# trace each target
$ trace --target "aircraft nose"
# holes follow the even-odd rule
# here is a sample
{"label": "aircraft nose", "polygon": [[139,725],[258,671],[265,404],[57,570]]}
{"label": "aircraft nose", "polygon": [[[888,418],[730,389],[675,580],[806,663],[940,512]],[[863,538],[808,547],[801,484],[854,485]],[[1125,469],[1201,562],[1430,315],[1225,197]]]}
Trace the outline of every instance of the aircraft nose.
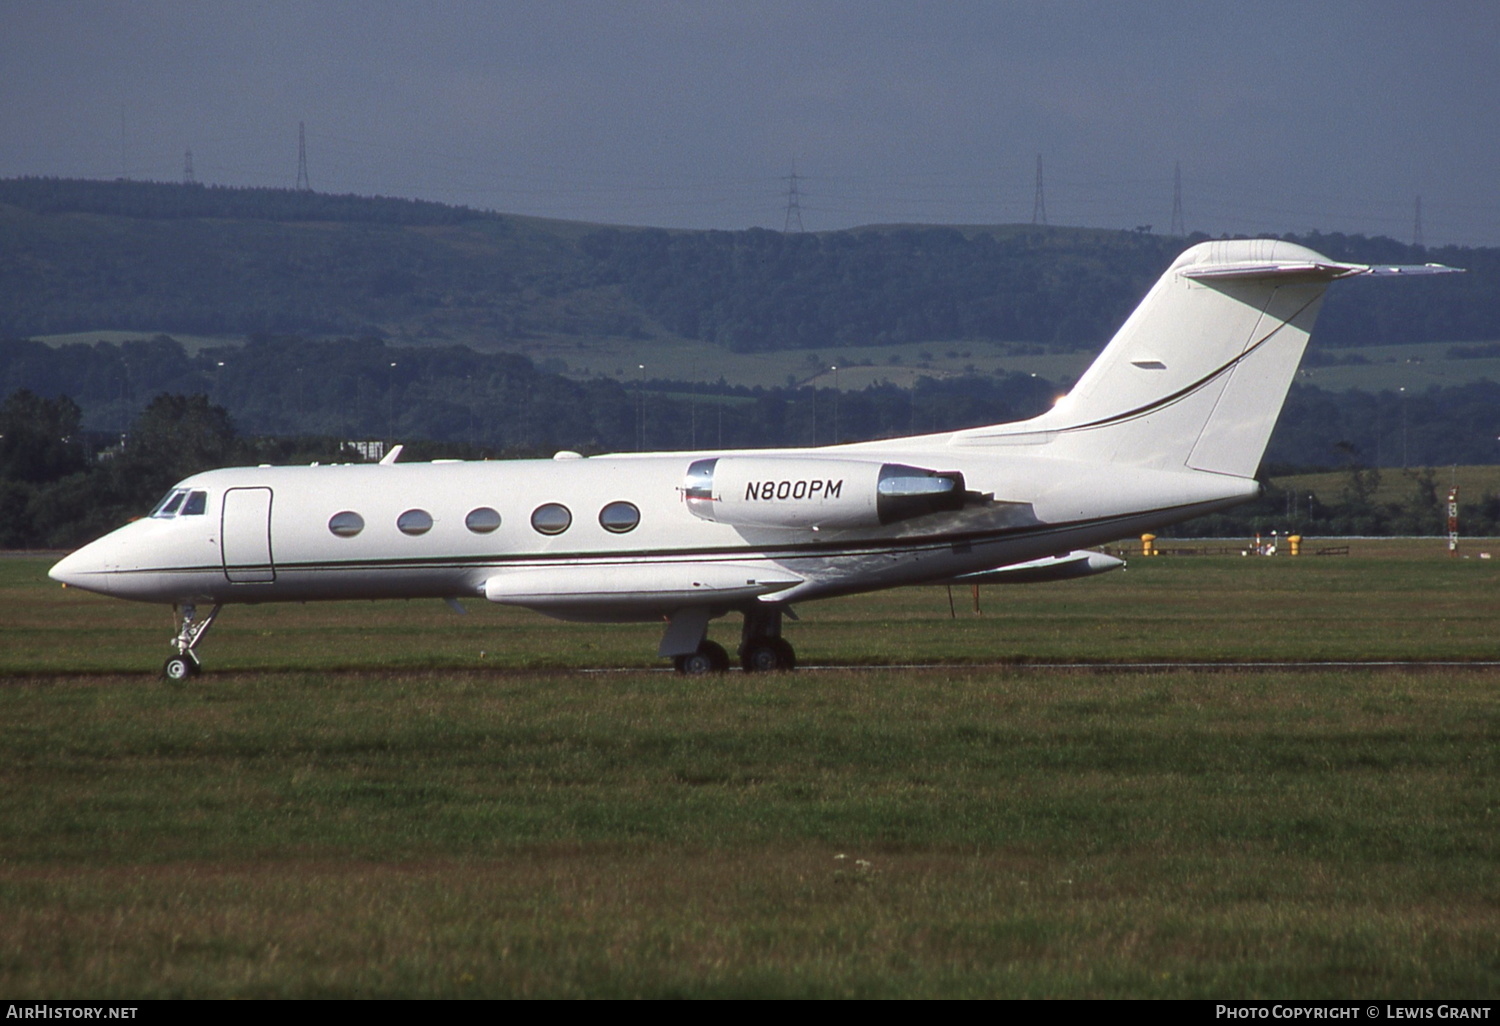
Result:
{"label": "aircraft nose", "polygon": [[48,572],[48,576],[66,586],[107,594],[109,594],[113,565],[98,541],[75,551],[58,562]]}

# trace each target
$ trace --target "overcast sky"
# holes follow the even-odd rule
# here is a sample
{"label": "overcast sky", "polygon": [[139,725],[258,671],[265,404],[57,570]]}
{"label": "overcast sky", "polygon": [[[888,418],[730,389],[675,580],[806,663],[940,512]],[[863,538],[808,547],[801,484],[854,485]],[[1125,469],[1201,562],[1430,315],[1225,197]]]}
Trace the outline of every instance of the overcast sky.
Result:
{"label": "overcast sky", "polygon": [[309,180],[315,191],[403,196],[558,218],[675,227],[784,227],[793,168],[806,230],[892,222],[1011,223],[1033,220],[1037,155],[1042,157],[1049,224],[1170,228],[1174,167],[1180,164],[1186,229],[1210,232],[1344,231],[1412,240],[1418,195],[1426,244],[1500,245],[1500,2],[1004,2],[1000,0],[741,0],[390,2],[0,0],[0,175],[182,180],[187,149],[199,182],[288,188],[297,184],[297,123],[305,121]]}

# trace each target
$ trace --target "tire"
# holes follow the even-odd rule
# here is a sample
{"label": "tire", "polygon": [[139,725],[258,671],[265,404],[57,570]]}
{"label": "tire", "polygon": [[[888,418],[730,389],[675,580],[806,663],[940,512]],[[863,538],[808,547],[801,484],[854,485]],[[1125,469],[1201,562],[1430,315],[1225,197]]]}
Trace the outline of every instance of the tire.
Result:
{"label": "tire", "polygon": [[712,641],[705,641],[696,652],[674,657],[674,665],[679,673],[692,676],[724,672],[728,669],[729,661],[727,653],[723,647]]}
{"label": "tire", "polygon": [[166,679],[174,681],[181,681],[189,679],[195,676],[201,671],[196,659],[189,655],[178,655],[169,658],[164,664],[162,673]]}
{"label": "tire", "polygon": [[781,637],[755,639],[745,645],[741,652],[741,663],[744,670],[751,673],[766,672],[785,672],[793,670],[796,664],[795,653],[791,645]]}
{"label": "tire", "polygon": [[727,651],[720,645],[712,641],[705,641],[698,651],[709,656],[711,663],[711,672],[718,673],[724,673],[729,669],[730,661]]}

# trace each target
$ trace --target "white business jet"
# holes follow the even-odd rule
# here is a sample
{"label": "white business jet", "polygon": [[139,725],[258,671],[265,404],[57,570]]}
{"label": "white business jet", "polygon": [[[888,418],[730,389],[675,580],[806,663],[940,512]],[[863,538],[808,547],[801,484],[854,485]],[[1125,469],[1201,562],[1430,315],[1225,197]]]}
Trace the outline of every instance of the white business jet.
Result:
{"label": "white business jet", "polygon": [[152,512],[69,555],[49,571],[61,583],[116,597],[175,605],[181,624],[164,672],[176,680],[199,672],[198,646],[225,604],[283,601],[477,597],[582,622],[663,621],[659,654],[687,674],[726,670],[729,654],[706,636],[710,620],[736,611],[744,616],[739,661],[746,671],[787,670],[796,662],[781,625],[793,602],[921,583],[1054,580],[1102,572],[1122,562],[1087,548],[1239,504],[1259,494],[1255,474],[1330,282],[1359,275],[1441,273],[1444,266],[1382,267],[1336,262],[1292,243],[1252,240],[1208,242],[1191,247],[1174,262],[1067,396],[1031,420],[907,438],[802,449],[671,452],[521,461],[396,463],[396,450],[378,465],[233,468],[197,474],[175,486]]}

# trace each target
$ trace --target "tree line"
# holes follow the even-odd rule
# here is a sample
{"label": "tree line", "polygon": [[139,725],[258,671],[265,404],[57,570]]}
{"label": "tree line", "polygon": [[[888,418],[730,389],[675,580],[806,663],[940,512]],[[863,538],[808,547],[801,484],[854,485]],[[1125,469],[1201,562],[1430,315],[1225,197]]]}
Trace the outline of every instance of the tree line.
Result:
{"label": "tree line", "polygon": [[[123,443],[101,451],[81,425],[80,407],[66,396],[44,398],[23,389],[0,403],[0,548],[70,548],[84,543],[145,512],[174,483],[194,473],[220,466],[360,461],[364,456],[340,438],[324,436],[245,436],[237,432],[227,411],[204,396],[158,395],[133,421]],[[1261,498],[1235,510],[1197,519],[1171,529],[1174,537],[1243,537],[1275,530],[1312,536],[1442,534],[1446,524],[1445,494],[1431,468],[1400,470],[1351,466],[1338,494],[1315,496],[1293,491],[1267,476]],[[511,450],[500,452],[462,442],[417,442],[410,445],[408,459],[540,456],[542,452]],[[1500,535],[1500,493],[1466,497],[1462,515],[1465,535]],[[1400,475],[1408,487],[1396,501],[1376,501],[1382,475]]]}
{"label": "tree line", "polygon": [[465,207],[420,200],[328,194],[302,190],[125,180],[85,180],[35,176],[0,180],[0,201],[42,214],[79,213],[153,220],[201,218],[429,225],[450,224],[496,216]]}
{"label": "tree line", "polygon": [[1051,382],[1022,374],[920,380],[912,389],[887,384],[839,393],[805,384],[770,388],[653,380],[628,384],[604,378],[574,379],[544,371],[523,355],[476,352],[466,347],[396,347],[374,337],[316,341],[294,336],[252,336],[243,347],[204,348],[190,355],[171,337],[53,347],[30,340],[0,340],[0,395],[24,388],[45,397],[69,396],[80,407],[83,430],[119,437],[147,400],[158,394],[203,394],[230,411],[241,430],[254,435],[324,435],[347,439],[419,439],[470,444],[495,453],[689,448],[702,445],[745,447],[818,444],[955,428],[1015,419],[1039,412],[1055,397]]}
{"label": "tree line", "polygon": [[[1023,374],[920,379],[910,388],[886,384],[838,392],[801,383],[771,389],[671,381],[622,382],[599,378],[577,380],[543,370],[523,355],[478,352],[463,346],[400,347],[372,337],[317,341],[290,335],[256,335],[241,346],[207,347],[190,354],[172,337],[58,346],[22,339],[0,340],[0,396],[24,389],[46,397],[69,396],[79,405],[83,430],[120,436],[149,399],[159,394],[203,394],[230,411],[241,430],[254,435],[323,435],[346,438],[415,438],[488,447],[491,451],[675,449],[706,445],[749,447],[816,444],[950,429],[1017,419],[1042,411],[1062,389],[1053,382]],[[1400,392],[1331,391],[1294,384],[1265,456],[1270,464],[1313,468],[1494,463],[1500,455],[1500,384],[1484,381]]]}
{"label": "tree line", "polygon": [[[909,388],[884,383],[846,392],[804,384],[765,389],[652,380],[629,385],[605,379],[578,381],[540,370],[524,356],[476,353],[463,347],[406,349],[368,338],[322,342],[264,335],[239,348],[204,349],[190,356],[172,338],[54,348],[21,339],[0,343],[0,483],[0,547],[76,546],[145,509],[174,481],[199,470],[235,464],[357,461],[350,441],[383,440],[409,443],[409,458],[500,458],[547,455],[562,449],[586,452],[798,446],[889,437],[1022,419],[1044,410],[1057,392],[1052,383],[1028,375],[922,378]],[[1442,527],[1431,480],[1414,477],[1410,496],[1393,504],[1374,501],[1371,477],[1400,467],[1493,462],[1500,386],[1484,382],[1404,397],[1294,386],[1267,453],[1268,464],[1282,469],[1344,467],[1353,483],[1347,494],[1308,504],[1277,490],[1273,476],[1260,503],[1185,527],[1188,532],[1238,535],[1275,522],[1311,533],[1437,533]],[[1500,501],[1491,495],[1466,498],[1468,531],[1500,531]]]}

